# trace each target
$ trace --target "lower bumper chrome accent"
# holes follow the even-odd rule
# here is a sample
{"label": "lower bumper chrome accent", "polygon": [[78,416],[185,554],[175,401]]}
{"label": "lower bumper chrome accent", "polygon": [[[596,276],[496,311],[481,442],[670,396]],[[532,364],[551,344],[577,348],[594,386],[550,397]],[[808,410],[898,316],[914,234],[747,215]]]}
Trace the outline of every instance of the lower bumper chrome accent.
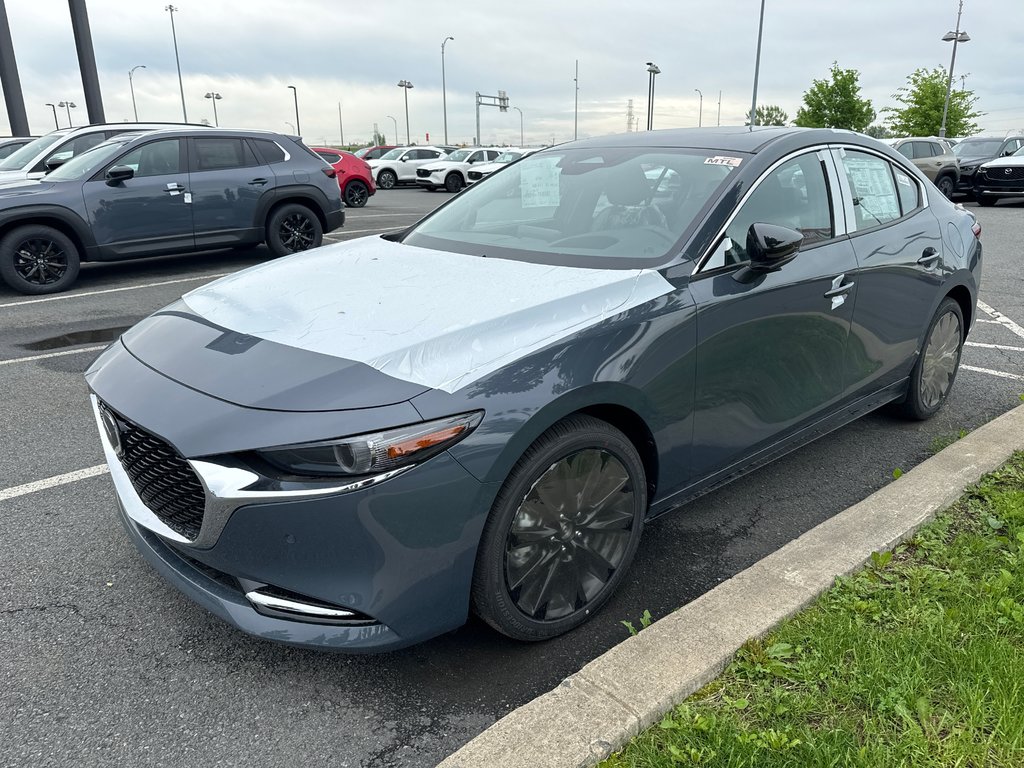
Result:
{"label": "lower bumper chrome accent", "polygon": [[268,616],[324,623],[340,623],[347,624],[360,623],[366,624],[377,623],[363,614],[328,604],[308,602],[294,598],[289,598],[268,593],[262,588],[246,592],[245,596],[258,612]]}

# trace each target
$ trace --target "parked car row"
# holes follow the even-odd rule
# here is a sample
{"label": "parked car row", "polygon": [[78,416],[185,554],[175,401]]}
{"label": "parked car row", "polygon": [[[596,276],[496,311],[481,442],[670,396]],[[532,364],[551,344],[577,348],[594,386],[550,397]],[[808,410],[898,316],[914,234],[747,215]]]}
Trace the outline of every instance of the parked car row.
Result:
{"label": "parked car row", "polygon": [[0,160],[5,159],[21,147],[38,137],[5,137],[0,139]]}
{"label": "parked car row", "polygon": [[320,246],[324,232],[343,226],[344,215],[337,172],[298,138],[265,131],[238,131],[186,125],[146,124],[112,124],[57,131],[25,145],[0,164],[0,277],[14,290],[31,295],[63,291],[76,281],[81,261],[111,261],[265,243],[276,257]]}
{"label": "parked car row", "polygon": [[960,162],[961,176],[956,191],[971,196],[982,205],[994,205],[999,197],[1024,194],[1024,188],[1013,164],[1007,166],[1004,159],[1008,159],[1024,147],[1024,136],[996,137],[977,136],[960,140],[954,147],[954,151]]}
{"label": "parked car row", "polygon": [[368,163],[354,154],[343,150],[321,147],[312,147],[313,151],[333,167],[336,173],[343,200],[347,206],[357,208],[365,206],[370,196],[375,195],[376,189],[372,172]]}

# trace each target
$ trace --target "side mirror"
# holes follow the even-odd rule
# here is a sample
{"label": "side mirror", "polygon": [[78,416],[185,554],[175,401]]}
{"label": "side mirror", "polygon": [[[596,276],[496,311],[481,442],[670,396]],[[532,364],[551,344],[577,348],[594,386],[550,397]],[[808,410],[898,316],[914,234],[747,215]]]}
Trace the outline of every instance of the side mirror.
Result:
{"label": "side mirror", "polygon": [[135,173],[134,169],[128,166],[122,165],[118,165],[110,168],[105,174],[106,182],[109,186],[115,186],[134,177]]}
{"label": "side mirror", "polygon": [[1017,151],[1011,148],[1008,148],[1003,152],[1003,156],[1011,156]]}
{"label": "side mirror", "polygon": [[753,223],[748,230],[746,244],[746,251],[750,261],[750,270],[761,273],[774,271],[795,258],[802,244],[803,236],[800,232],[786,227],[763,223]]}
{"label": "side mirror", "polygon": [[61,166],[71,158],[67,156],[54,156],[45,162],[46,171],[50,172]]}
{"label": "side mirror", "polygon": [[407,162],[408,158],[405,156],[402,156],[400,159],[402,163]]}

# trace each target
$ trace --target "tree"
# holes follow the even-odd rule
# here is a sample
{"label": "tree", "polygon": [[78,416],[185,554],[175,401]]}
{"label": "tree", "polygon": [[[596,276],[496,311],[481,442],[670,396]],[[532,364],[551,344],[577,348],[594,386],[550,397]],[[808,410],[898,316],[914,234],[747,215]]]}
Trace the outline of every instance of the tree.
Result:
{"label": "tree", "polygon": [[375,130],[372,141],[372,145],[387,145],[387,139],[385,135],[379,131]]}
{"label": "tree", "polygon": [[[898,136],[937,136],[940,130],[948,80],[948,74],[943,66],[930,70],[919,68],[908,76],[906,85],[899,88],[892,98],[902,106],[885,108],[881,112],[887,115],[886,121],[890,129]],[[979,126],[974,121],[983,114],[974,110],[977,99],[971,90],[953,90],[950,95],[946,124],[946,135],[954,137],[972,135],[979,132]]]}
{"label": "tree", "polygon": [[837,62],[833,62],[831,69],[831,80],[813,80],[811,88],[803,94],[804,106],[799,109],[795,121],[796,126],[847,129],[863,132],[875,118],[875,113],[870,100],[860,98],[859,74],[856,70],[839,68]]}
{"label": "tree", "polygon": [[887,127],[881,124],[872,124],[863,131],[867,135],[878,139],[893,138],[894,134],[889,131]]}
{"label": "tree", "polygon": [[[756,112],[756,124],[760,126],[785,126],[789,121],[788,114],[776,105],[767,105],[757,107]],[[745,124],[750,125],[749,118]]]}

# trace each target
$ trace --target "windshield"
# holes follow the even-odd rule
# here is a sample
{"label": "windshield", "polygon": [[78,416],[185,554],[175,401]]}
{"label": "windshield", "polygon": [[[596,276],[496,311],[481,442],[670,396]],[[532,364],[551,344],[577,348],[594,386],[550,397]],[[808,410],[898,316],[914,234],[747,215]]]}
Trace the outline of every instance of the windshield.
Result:
{"label": "windshield", "polygon": [[522,152],[504,152],[497,157],[493,162],[500,163],[508,163],[518,159],[522,156]]}
{"label": "windshield", "polygon": [[405,151],[405,148],[397,148],[389,151],[385,154],[380,157],[381,160],[394,160],[400,158]]}
{"label": "windshield", "polygon": [[472,152],[474,150],[468,149],[461,149],[451,153],[446,159],[446,160],[454,162],[462,162],[466,160]]}
{"label": "windshield", "polygon": [[958,157],[966,157],[994,155],[998,153],[1002,143],[1002,139],[978,140],[967,139],[958,143],[953,147],[954,154]]}
{"label": "windshield", "polygon": [[727,158],[712,158],[713,151],[687,149],[622,147],[618,148],[554,149],[530,156],[471,187],[408,232],[401,241],[410,245],[468,254],[570,266],[627,269],[657,266],[676,254],[679,242],[702,209],[717,193],[742,158],[734,152]]}
{"label": "windshield", "polygon": [[77,155],[46,175],[46,180],[54,180],[58,181],[80,179],[89,177],[110,160],[120,151],[127,141],[121,137],[117,137],[122,140],[111,141],[100,144]]}
{"label": "windshield", "polygon": [[41,137],[23,146],[0,163],[0,171],[21,170],[29,166],[39,153],[57,142],[65,136],[66,132],[51,133]]}
{"label": "windshield", "polygon": [[366,147],[361,149],[357,150],[353,153],[357,158],[362,158],[369,152],[372,147]]}

